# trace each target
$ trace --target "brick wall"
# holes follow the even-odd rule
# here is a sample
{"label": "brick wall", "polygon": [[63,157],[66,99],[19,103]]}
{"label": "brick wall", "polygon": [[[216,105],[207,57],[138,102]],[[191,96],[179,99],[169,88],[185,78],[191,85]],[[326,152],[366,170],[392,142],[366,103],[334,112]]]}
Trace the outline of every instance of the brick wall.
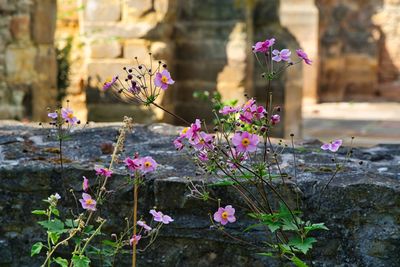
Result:
{"label": "brick wall", "polygon": [[56,0],[38,0],[34,1],[24,0],[0,0],[0,113],[0,119],[26,119],[43,120],[46,116],[46,107],[54,103],[56,93],[56,75],[57,71],[54,46],[54,36],[56,12]]}
{"label": "brick wall", "polygon": [[320,59],[321,65],[320,74],[319,97],[321,101],[366,100],[389,100],[393,101],[400,100],[400,89],[399,74],[400,60],[398,31],[400,24],[400,1],[394,0],[370,0],[366,1],[356,0],[347,1],[341,0],[337,1],[319,0],[317,4],[320,12],[319,21],[320,33]]}

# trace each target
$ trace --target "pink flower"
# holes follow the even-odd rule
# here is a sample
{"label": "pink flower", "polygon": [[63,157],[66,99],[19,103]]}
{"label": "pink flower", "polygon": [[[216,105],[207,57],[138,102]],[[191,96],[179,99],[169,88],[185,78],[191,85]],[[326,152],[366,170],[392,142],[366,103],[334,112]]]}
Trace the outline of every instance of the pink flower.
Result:
{"label": "pink flower", "polygon": [[154,172],[158,165],[156,162],[152,157],[148,156],[147,157],[141,158],[140,161],[141,166],[140,169],[141,171],[142,169],[143,173]]}
{"label": "pink flower", "polygon": [[80,203],[81,201],[82,208],[87,210],[96,211],[96,202],[90,195],[86,193],[82,193],[82,199],[79,199]]}
{"label": "pink flower", "polygon": [[155,76],[154,82],[155,86],[159,87],[163,90],[166,90],[170,84],[171,85],[175,83],[175,82],[176,81],[172,80],[170,73],[169,74],[168,70],[164,69],[161,73],[158,72]]}
{"label": "pink flower", "polygon": [[133,94],[138,94],[140,91],[140,87],[141,86],[137,85],[136,81],[131,81],[131,87],[127,88],[129,89],[127,90]]}
{"label": "pink flower", "polygon": [[270,38],[272,39],[268,39],[263,42],[257,42],[253,47],[253,52],[259,52],[266,53],[270,47],[274,45],[275,41],[275,38]]}
{"label": "pink flower", "polygon": [[217,212],[214,213],[214,217],[213,215],[215,221],[221,223],[222,225],[226,225],[229,221],[229,223],[233,223],[237,220],[236,219],[234,215],[235,213],[235,209],[230,205],[228,205],[224,208],[220,207]]}
{"label": "pink flower", "polygon": [[274,125],[279,123],[280,121],[280,115],[276,114],[274,115],[272,115],[271,118],[271,123]]}
{"label": "pink flower", "polygon": [[129,157],[127,157],[124,161],[125,164],[127,168],[131,171],[139,170],[141,166],[141,161],[140,159],[135,157],[134,159],[133,159]]}
{"label": "pink flower", "polygon": [[147,231],[151,231],[152,229],[151,227],[147,225],[145,221],[143,221],[139,220],[138,222],[137,220],[137,224],[141,227],[142,227]]}
{"label": "pink flower", "polygon": [[229,106],[225,106],[218,112],[224,115],[226,115],[237,112],[238,110],[237,108]]}
{"label": "pink flower", "polygon": [[174,146],[175,146],[176,150],[180,150],[183,149],[184,145],[182,142],[180,137],[176,138],[173,142]]}
{"label": "pink flower", "polygon": [[164,224],[169,224],[169,223],[174,221],[170,216],[166,215],[164,215],[161,211],[157,212],[156,210],[152,209],[151,211],[150,209],[150,214],[154,216],[153,217],[154,221],[158,222],[162,222]]}
{"label": "pink flower", "polygon": [[208,157],[207,152],[205,151],[201,151],[198,155],[199,160],[204,162],[209,160]]}
{"label": "pink flower", "polygon": [[254,134],[251,134],[247,132],[238,132],[236,133],[235,133],[232,139],[232,142],[238,152],[252,152],[256,151],[257,147],[258,142],[259,144],[259,139],[258,135]]}
{"label": "pink flower", "polygon": [[238,168],[238,163],[240,163],[248,159],[248,154],[246,153],[239,153],[235,148],[231,148],[230,153],[227,155],[230,157],[227,162],[230,167],[234,169]]}
{"label": "pink flower", "polygon": [[338,139],[339,140],[335,140],[329,143],[326,143],[321,146],[321,149],[324,150],[331,150],[329,151],[334,152],[338,151],[338,150],[342,144],[342,140]]}
{"label": "pink flower", "polygon": [[111,177],[111,176],[113,172],[110,170],[106,168],[102,168],[96,167],[95,170],[96,171],[96,175],[101,176],[103,176],[107,178]]}
{"label": "pink flower", "polygon": [[130,246],[137,245],[140,239],[141,239],[141,235],[133,235],[131,239],[130,240]]}
{"label": "pink flower", "polygon": [[73,111],[69,108],[62,108],[61,112],[62,116],[63,119],[68,123],[72,124],[72,125],[77,123],[78,121],[78,119],[73,115]]}
{"label": "pink flower", "polygon": [[201,123],[199,119],[196,119],[194,124],[193,122],[190,127],[187,130],[185,136],[188,140],[193,142],[197,142],[197,139],[200,138],[199,133],[201,129]]}
{"label": "pink flower", "polygon": [[253,119],[260,119],[264,117],[266,112],[264,107],[262,106],[258,106],[256,105],[256,101],[253,99],[249,99],[243,106],[241,110],[242,112],[239,117],[240,120],[246,123],[252,123]]}
{"label": "pink flower", "polygon": [[89,183],[87,178],[84,176],[83,175],[83,180],[82,187],[85,192],[87,192],[89,187]]}
{"label": "pink flower", "polygon": [[297,49],[296,52],[298,57],[302,59],[306,64],[311,65],[312,61],[308,58],[308,56],[303,50],[299,49]]}
{"label": "pink flower", "polygon": [[185,138],[189,129],[189,127],[186,127],[180,132],[179,137],[181,138]]}
{"label": "pink flower", "polygon": [[49,117],[53,119],[57,119],[58,117],[58,113],[56,112],[51,112],[53,113],[48,113],[48,117]]}
{"label": "pink flower", "polygon": [[207,148],[212,149],[213,147],[214,136],[210,134],[208,134],[204,132],[200,132],[199,135],[199,137],[193,140],[189,140],[189,143],[191,143],[195,149],[200,150],[206,149]]}
{"label": "pink flower", "polygon": [[114,76],[113,78],[109,78],[104,82],[103,86],[103,90],[107,90],[108,89],[114,85],[118,79],[118,76]]}
{"label": "pink flower", "polygon": [[275,56],[271,59],[277,62],[284,61],[290,61],[290,59],[291,51],[288,49],[283,49],[280,51],[275,49],[275,50],[272,51],[272,54]]}

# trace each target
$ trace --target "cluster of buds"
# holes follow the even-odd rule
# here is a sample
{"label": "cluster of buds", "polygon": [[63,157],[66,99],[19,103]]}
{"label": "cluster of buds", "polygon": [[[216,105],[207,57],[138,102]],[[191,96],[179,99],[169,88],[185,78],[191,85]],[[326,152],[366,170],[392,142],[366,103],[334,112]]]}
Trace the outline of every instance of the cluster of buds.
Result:
{"label": "cluster of buds", "polygon": [[[170,85],[175,83],[170,74],[165,63],[159,61],[157,66],[153,69],[152,63],[149,68],[144,64],[140,64],[136,57],[137,66],[128,67],[124,67],[125,75],[123,78],[116,76],[107,80],[102,87],[104,91],[108,90],[111,88],[119,94],[123,100],[142,103],[142,104],[149,105],[155,101],[162,91],[166,91]],[[152,62],[151,53],[150,55],[150,62]]]}

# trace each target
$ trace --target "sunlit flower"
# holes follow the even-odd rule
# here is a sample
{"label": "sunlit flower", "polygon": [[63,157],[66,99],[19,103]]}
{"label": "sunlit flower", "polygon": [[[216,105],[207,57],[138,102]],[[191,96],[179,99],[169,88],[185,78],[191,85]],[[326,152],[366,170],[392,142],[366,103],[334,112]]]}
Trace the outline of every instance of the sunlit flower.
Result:
{"label": "sunlit flower", "polygon": [[125,164],[127,168],[131,171],[139,170],[141,166],[141,160],[138,158],[133,158],[133,159],[129,157],[127,157],[124,161]]}
{"label": "sunlit flower", "polygon": [[72,125],[77,123],[78,121],[78,120],[73,114],[73,113],[72,109],[68,108],[62,108],[61,112],[62,116],[63,119],[68,123],[72,124]]}
{"label": "sunlit flower", "polygon": [[309,59],[307,54],[302,50],[301,49],[297,49],[296,52],[296,53],[298,56],[298,57],[302,59],[306,64],[311,65],[312,62],[313,61]]}
{"label": "sunlit flower", "polygon": [[200,138],[199,133],[201,130],[201,121],[198,119],[196,119],[194,124],[193,122],[190,127],[187,130],[185,136],[185,137],[190,140],[188,141],[197,142],[198,138]]}
{"label": "sunlit flower", "polygon": [[164,215],[161,211],[157,212],[156,210],[152,209],[151,211],[150,209],[150,213],[153,217],[154,221],[158,222],[162,222],[164,224],[169,224],[169,223],[174,221],[170,216],[166,215]]}
{"label": "sunlit flower", "polygon": [[338,151],[338,150],[342,144],[343,143],[342,140],[338,139],[328,143],[324,143],[321,147],[322,150],[331,150],[329,151],[334,152]]}
{"label": "sunlit flower", "polygon": [[83,175],[83,180],[82,187],[85,192],[87,192],[89,187],[89,183],[87,178],[84,176]]}
{"label": "sunlit flower", "polygon": [[114,76],[113,78],[109,78],[104,82],[103,86],[103,90],[107,90],[108,89],[114,85],[118,79],[118,76]]}
{"label": "sunlit flower", "polygon": [[141,171],[142,169],[143,173],[154,172],[158,165],[156,162],[152,157],[148,156],[147,157],[141,158],[140,161],[141,166],[140,169]]}
{"label": "sunlit flower", "polygon": [[288,49],[283,49],[280,51],[275,49],[275,50],[272,51],[272,54],[275,56],[271,59],[277,62],[284,61],[290,61],[291,51]]}
{"label": "sunlit flower", "polygon": [[110,170],[106,168],[95,167],[96,175],[101,176],[103,176],[107,178],[111,177],[111,176],[113,172]]}
{"label": "sunlit flower", "polygon": [[280,121],[280,115],[276,114],[274,115],[272,115],[271,118],[271,123],[274,125],[279,123]]}
{"label": "sunlit flower", "polygon": [[58,117],[58,113],[56,112],[51,112],[53,113],[48,113],[48,117],[49,117],[53,119],[57,119]]}
{"label": "sunlit flower", "polygon": [[257,147],[258,142],[259,144],[259,139],[258,135],[254,134],[251,134],[247,132],[238,132],[236,133],[235,133],[232,139],[232,142],[238,152],[252,152],[256,151]]}
{"label": "sunlit flower", "polygon": [[262,106],[258,106],[256,105],[256,101],[252,98],[247,101],[243,106],[239,117],[240,120],[246,123],[252,123],[254,119],[258,119],[258,120],[264,117],[266,112],[264,107]]}
{"label": "sunlit flower", "polygon": [[51,206],[56,206],[59,199],[61,199],[61,196],[57,193],[50,195],[47,200],[49,202]]}
{"label": "sunlit flower", "polygon": [[140,239],[141,239],[141,235],[133,235],[131,239],[130,240],[130,246],[137,245]]}
{"label": "sunlit flower", "polygon": [[164,69],[161,73],[156,73],[154,80],[154,82],[155,86],[159,87],[163,90],[166,90],[170,84],[171,85],[175,83],[175,82],[176,81],[172,80],[170,73],[169,74],[168,70]]}
{"label": "sunlit flower", "polygon": [[82,199],[79,199],[80,203],[81,201],[82,208],[87,210],[96,211],[96,202],[90,195],[86,193],[82,193]]}
{"label": "sunlit flower", "polygon": [[210,134],[208,134],[204,132],[200,132],[199,135],[199,137],[193,140],[189,140],[189,143],[191,143],[195,149],[200,150],[206,149],[207,148],[212,149],[213,147],[214,136]]}
{"label": "sunlit flower", "polygon": [[226,115],[237,112],[238,110],[237,108],[229,106],[224,106],[220,111],[219,109],[219,113],[222,113],[220,114]]}
{"label": "sunlit flower", "polygon": [[260,52],[264,53],[267,52],[270,47],[274,45],[275,41],[275,38],[270,38],[272,39],[268,39],[263,42],[257,42],[253,47],[253,52]]}
{"label": "sunlit flower", "polygon": [[151,231],[153,229],[148,225],[147,225],[145,221],[143,221],[139,220],[138,222],[137,220],[137,224],[141,227],[147,231]]}
{"label": "sunlit flower", "polygon": [[238,168],[238,164],[248,159],[248,153],[242,153],[238,152],[235,148],[231,148],[230,151],[230,153],[228,153],[229,158],[227,161],[228,165],[232,168],[234,169]]}
{"label": "sunlit flower", "polygon": [[199,152],[198,156],[199,160],[204,162],[209,160],[208,157],[207,153],[206,151],[202,151],[200,152]]}
{"label": "sunlit flower", "polygon": [[176,138],[173,142],[174,146],[175,146],[176,150],[180,150],[183,149],[184,145],[182,142],[181,138],[180,137]]}
{"label": "sunlit flower", "polygon": [[222,225],[226,225],[229,221],[229,223],[233,223],[237,220],[236,219],[234,215],[235,213],[235,209],[230,205],[228,205],[224,208],[220,207],[217,212],[214,213],[214,217],[213,215],[215,221],[221,223]]}

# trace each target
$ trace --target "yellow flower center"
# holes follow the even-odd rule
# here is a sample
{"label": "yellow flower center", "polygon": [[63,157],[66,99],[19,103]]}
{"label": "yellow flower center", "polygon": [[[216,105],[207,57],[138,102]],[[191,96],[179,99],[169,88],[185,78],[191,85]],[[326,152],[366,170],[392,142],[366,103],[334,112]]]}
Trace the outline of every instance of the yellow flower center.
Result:
{"label": "yellow flower center", "polygon": [[242,143],[242,145],[246,147],[250,144],[250,140],[247,138],[243,138]]}
{"label": "yellow flower center", "polygon": [[187,130],[188,132],[189,127],[187,127],[183,129],[181,133],[184,134],[186,134]]}
{"label": "yellow flower center", "polygon": [[200,139],[199,142],[200,144],[204,144],[205,143],[204,139]]}
{"label": "yellow flower center", "polygon": [[105,81],[105,83],[109,83],[113,80],[112,79],[111,77],[107,77]]}
{"label": "yellow flower center", "polygon": [[70,120],[71,119],[73,118],[73,113],[68,113],[67,116]]}
{"label": "yellow flower center", "polygon": [[84,202],[88,205],[92,205],[93,204],[93,200],[92,199],[88,199]]}
{"label": "yellow flower center", "polygon": [[144,165],[146,166],[144,167],[148,167],[147,168],[152,166],[152,164],[150,162],[146,161]]}
{"label": "yellow flower center", "polygon": [[168,78],[166,76],[162,76],[161,80],[163,83],[167,83],[168,82]]}
{"label": "yellow flower center", "polygon": [[221,216],[223,219],[227,219],[228,218],[228,214],[225,210],[221,215]]}

